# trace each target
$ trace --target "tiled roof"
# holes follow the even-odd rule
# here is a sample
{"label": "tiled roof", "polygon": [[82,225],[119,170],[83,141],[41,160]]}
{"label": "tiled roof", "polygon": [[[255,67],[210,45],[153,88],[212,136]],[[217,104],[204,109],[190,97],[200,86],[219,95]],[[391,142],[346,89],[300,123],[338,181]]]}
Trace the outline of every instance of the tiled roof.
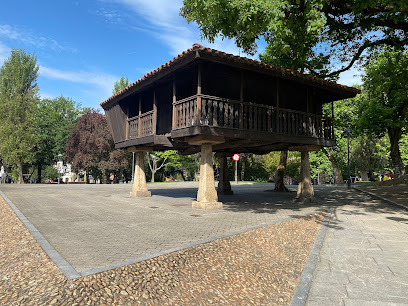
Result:
{"label": "tiled roof", "polygon": [[226,59],[250,66],[260,67],[271,70],[280,74],[283,78],[300,79],[312,83],[323,85],[335,89],[350,93],[356,94],[361,93],[359,89],[354,88],[328,81],[309,75],[281,67],[267,64],[247,58],[230,54],[213,49],[204,47],[198,43],[194,43],[191,48],[190,48],[178,55],[168,62],[160,66],[156,69],[148,73],[122,90],[116,93],[100,104],[102,106],[127,92],[142,82],[153,76],[159,72],[174,65],[174,64],[188,55],[197,51],[204,52]]}

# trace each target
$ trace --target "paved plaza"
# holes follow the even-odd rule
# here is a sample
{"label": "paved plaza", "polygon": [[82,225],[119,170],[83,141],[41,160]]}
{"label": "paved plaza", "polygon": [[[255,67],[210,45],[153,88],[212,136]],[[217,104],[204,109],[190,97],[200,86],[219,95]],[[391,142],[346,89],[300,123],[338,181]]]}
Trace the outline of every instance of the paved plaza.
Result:
{"label": "paved plaza", "polygon": [[131,198],[128,194],[132,185],[5,185],[0,188],[61,255],[80,273],[99,268],[146,256],[183,245],[236,231],[311,212],[322,208],[318,204],[303,206],[291,203],[291,199],[295,196],[294,192],[283,194],[265,191],[274,187],[270,184],[245,184],[234,186],[234,195],[220,196],[220,200],[225,204],[222,210],[201,210],[193,209],[191,204],[196,195],[198,183],[170,183],[166,184],[149,184],[152,198]]}
{"label": "paved plaza", "polygon": [[169,183],[165,184],[148,184],[152,194],[151,198],[129,198],[130,185],[1,185],[0,189],[36,227],[57,251],[80,273],[85,274],[91,270],[109,266],[144,257],[202,240],[309,213],[322,209],[333,209],[333,214],[317,262],[307,300],[307,305],[408,305],[408,211],[354,190],[348,191],[345,187],[315,186],[316,201],[310,204],[292,203],[295,193],[274,193],[272,184],[233,184],[234,196],[219,196],[225,207],[219,210],[198,210],[191,207],[197,191],[198,183]]}

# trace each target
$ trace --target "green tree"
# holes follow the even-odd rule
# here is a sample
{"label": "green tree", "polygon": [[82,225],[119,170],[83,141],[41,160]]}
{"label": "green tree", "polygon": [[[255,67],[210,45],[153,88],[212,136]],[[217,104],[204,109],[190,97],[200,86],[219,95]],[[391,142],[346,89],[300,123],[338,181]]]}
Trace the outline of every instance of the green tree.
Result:
{"label": "green tree", "polygon": [[17,167],[18,179],[17,183],[23,183],[23,164],[32,160],[33,156],[33,149],[35,144],[34,123],[34,114],[36,106],[38,102],[38,87],[36,82],[38,74],[38,67],[35,55],[31,55],[22,50],[13,49],[9,58],[5,60],[0,71],[0,154],[6,163]]}
{"label": "green tree", "polygon": [[56,161],[58,154],[64,153],[65,149],[65,145],[68,139],[70,130],[76,123],[79,116],[82,112],[80,106],[70,99],[61,96],[53,99],[42,99],[39,103],[35,113],[35,125],[36,143],[34,160],[33,162],[37,168],[38,182],[41,182],[41,173],[45,166],[50,165]]}
{"label": "green tree", "polygon": [[[314,63],[313,56],[309,59],[307,53],[304,58],[307,62],[307,68],[312,72],[321,76],[334,76],[351,68],[355,62],[359,60],[364,52],[380,46],[388,45],[395,46],[404,46],[408,44],[408,2],[404,0],[349,0],[345,1],[331,0],[298,0],[294,1],[284,0],[271,1],[267,0],[243,0],[239,1],[211,0],[184,0],[180,14],[189,22],[197,22],[203,37],[211,42],[218,36],[234,39],[237,45],[243,49],[245,53],[253,54],[257,48],[257,42],[262,36],[268,45],[293,51],[293,45],[287,45],[285,38],[292,35],[298,40],[293,40],[294,44],[304,46],[311,42],[316,51],[325,49],[324,56],[339,60],[343,63],[343,67],[331,67],[330,72],[323,68],[320,73],[308,65]],[[298,35],[307,33],[304,39]],[[317,40],[321,45],[313,45]],[[302,56],[296,56],[301,62]],[[300,27],[306,22],[305,28]],[[282,38],[283,44],[278,43]]]}
{"label": "green tree", "polygon": [[362,115],[359,123],[364,131],[375,136],[379,136],[388,135],[390,143],[390,155],[395,171],[395,175],[405,175],[406,171],[402,158],[399,144],[403,133],[408,127],[408,119],[407,115],[408,107],[408,99],[407,95],[408,89],[408,51],[387,48],[386,49],[372,56],[371,60],[365,66],[365,73],[363,77],[363,102],[361,106]]}
{"label": "green tree", "polygon": [[119,80],[114,83],[114,87],[112,91],[113,95],[114,94],[122,90],[128,86],[129,86],[129,82],[128,78],[126,78],[122,76],[120,80]]}

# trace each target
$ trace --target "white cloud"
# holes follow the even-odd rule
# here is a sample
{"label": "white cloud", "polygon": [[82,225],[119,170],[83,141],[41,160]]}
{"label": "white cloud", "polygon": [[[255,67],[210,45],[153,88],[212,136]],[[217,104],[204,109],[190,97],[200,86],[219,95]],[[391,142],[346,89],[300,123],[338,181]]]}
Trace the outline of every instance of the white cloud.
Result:
{"label": "white cloud", "polygon": [[61,51],[76,52],[76,49],[65,46],[62,45],[55,40],[41,36],[34,35],[34,34],[28,31],[18,29],[9,25],[0,25],[0,37],[4,37],[9,39],[14,40],[27,45],[31,45],[40,48],[44,48],[50,49],[54,51]]}
{"label": "white cloud", "polygon": [[344,72],[340,74],[340,77],[338,81],[339,84],[350,86],[363,84],[362,83],[362,78],[361,80],[362,74],[363,73],[356,68],[351,68],[351,69]]}
{"label": "white cloud", "polygon": [[[232,40],[217,38],[212,45],[207,41],[202,42],[200,38],[200,33],[194,24],[189,25],[179,14],[180,9],[182,6],[182,0],[152,0],[148,1],[144,0],[100,0],[104,2],[110,2],[122,4],[146,21],[140,23],[136,26],[129,26],[130,29],[147,32],[154,36],[168,46],[170,54],[174,56],[191,47],[193,43],[200,43],[208,47],[232,54],[239,55],[239,50]],[[105,13],[108,11],[103,9]]]}
{"label": "white cloud", "polygon": [[111,96],[111,91],[115,82],[120,78],[111,74],[103,73],[99,73],[83,71],[75,71],[61,70],[40,65],[39,74],[41,76],[50,79],[66,81],[68,82],[89,85],[98,88],[101,93],[107,97]]}
{"label": "white cloud", "polygon": [[10,56],[11,48],[5,45],[0,41],[0,67],[3,64],[4,60]]}

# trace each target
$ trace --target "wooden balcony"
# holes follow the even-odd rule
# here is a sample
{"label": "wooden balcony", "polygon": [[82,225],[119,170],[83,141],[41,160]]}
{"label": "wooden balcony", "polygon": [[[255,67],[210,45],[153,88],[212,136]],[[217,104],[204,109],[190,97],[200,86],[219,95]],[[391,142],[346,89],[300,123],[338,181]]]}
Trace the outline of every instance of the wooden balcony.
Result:
{"label": "wooden balcony", "polygon": [[153,135],[153,114],[154,114],[153,110],[148,112],[147,112],[140,115],[128,119],[128,128],[127,126],[128,132],[127,130],[128,139],[145,137],[148,136]]}
{"label": "wooden balcony", "polygon": [[177,130],[197,126],[206,126],[256,132],[278,133],[277,134],[309,137],[330,140],[334,139],[333,119],[328,117],[302,112],[269,106],[237,101],[204,95],[195,95],[174,103],[173,126],[173,130]]}

